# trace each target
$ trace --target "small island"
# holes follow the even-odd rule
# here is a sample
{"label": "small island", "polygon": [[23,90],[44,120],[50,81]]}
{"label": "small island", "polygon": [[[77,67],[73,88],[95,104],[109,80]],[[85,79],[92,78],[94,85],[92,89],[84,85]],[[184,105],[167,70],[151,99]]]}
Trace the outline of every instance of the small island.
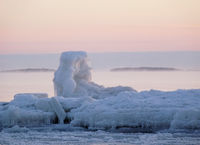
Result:
{"label": "small island", "polygon": [[109,71],[112,71],[114,72],[119,71],[180,71],[180,69],[168,67],[120,67],[118,68],[114,68]]}
{"label": "small island", "polygon": [[0,71],[1,72],[55,72],[55,69],[43,68],[28,68],[24,69],[19,69],[5,70]]}

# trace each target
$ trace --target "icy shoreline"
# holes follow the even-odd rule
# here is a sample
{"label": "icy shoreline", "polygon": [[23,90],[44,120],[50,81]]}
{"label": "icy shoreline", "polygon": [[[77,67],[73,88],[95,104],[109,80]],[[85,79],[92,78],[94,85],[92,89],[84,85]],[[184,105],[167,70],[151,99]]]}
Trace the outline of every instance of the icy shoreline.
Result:
{"label": "icy shoreline", "polygon": [[16,125],[28,127],[39,126],[54,124],[67,124],[73,127],[80,127],[89,130],[103,130],[121,132],[153,132],[161,130],[166,130],[170,131],[177,130],[187,130],[191,131],[200,130],[200,89],[186,90],[181,90],[166,92],[154,90],[138,92],[130,87],[123,87],[121,86],[106,88],[93,82],[91,78],[90,68],[87,63],[87,53],[79,51],[81,52],[65,52],[61,54],[60,65],[58,69],[55,73],[54,81],[55,93],[55,97],[48,98],[48,94],[42,94],[38,93],[32,94],[17,94],[11,102],[5,103],[0,103],[0,129],[9,128]]}
{"label": "icy shoreline", "polygon": [[[112,96],[101,99],[95,99],[90,97],[74,98],[54,97],[54,101],[53,98],[40,98],[33,95],[20,95],[9,103],[0,103],[0,123],[3,128],[7,127],[11,127],[15,125],[26,126],[36,126],[52,124],[62,122],[77,127],[82,127],[91,130],[117,130],[123,132],[152,132],[165,129],[172,130],[180,129],[191,130],[200,130],[200,107],[199,103],[200,99],[200,90],[179,90],[171,92],[164,92],[152,90],[150,91],[136,92],[128,91],[120,93],[116,96]],[[53,108],[57,105],[51,105],[56,100],[61,106],[61,108]],[[63,107],[65,114],[61,111]]]}

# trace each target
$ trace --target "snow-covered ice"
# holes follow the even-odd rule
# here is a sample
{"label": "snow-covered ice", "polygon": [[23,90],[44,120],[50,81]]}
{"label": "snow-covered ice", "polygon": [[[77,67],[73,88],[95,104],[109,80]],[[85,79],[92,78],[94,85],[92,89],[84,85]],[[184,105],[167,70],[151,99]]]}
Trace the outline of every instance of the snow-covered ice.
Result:
{"label": "snow-covered ice", "polygon": [[103,99],[100,99],[88,104],[84,104],[80,107],[70,111],[69,115],[71,119],[71,124],[75,126],[82,126],[97,129],[115,129],[132,128],[132,131],[151,131],[163,129],[200,129],[200,90],[180,90],[172,92],[164,92],[152,90],[151,91],[139,92],[134,92],[130,91],[122,92],[115,96],[111,96]]}
{"label": "snow-covered ice", "polygon": [[194,133],[179,133],[181,132],[171,134],[167,132],[165,133],[155,133],[157,134],[151,133],[116,133],[101,131],[99,130],[95,132],[81,130],[79,129],[74,130],[71,128],[64,125],[58,126],[52,125],[47,127],[36,127],[28,129],[29,128],[15,126],[11,128],[4,128],[0,134],[0,144],[5,145],[42,145],[46,144],[51,145],[89,145],[108,145],[106,144],[113,145],[169,145],[198,145],[200,141],[200,134],[196,132]]}
{"label": "snow-covered ice", "polygon": [[59,69],[55,72],[54,82],[55,92],[55,97],[48,98],[46,94],[32,93],[34,94],[17,94],[11,102],[7,103],[0,103],[0,129],[6,130],[7,127],[13,127],[14,132],[18,126],[28,127],[48,125],[48,124],[63,123],[67,124],[72,127],[82,127],[89,130],[105,130],[121,132],[152,132],[160,130],[166,130],[170,131],[179,130],[200,130],[200,89],[192,90],[179,90],[168,92],[154,90],[138,92],[130,87],[125,87],[121,86],[106,88],[93,82],[91,78],[90,68],[87,62],[87,56],[86,52],[64,52],[61,56]]}

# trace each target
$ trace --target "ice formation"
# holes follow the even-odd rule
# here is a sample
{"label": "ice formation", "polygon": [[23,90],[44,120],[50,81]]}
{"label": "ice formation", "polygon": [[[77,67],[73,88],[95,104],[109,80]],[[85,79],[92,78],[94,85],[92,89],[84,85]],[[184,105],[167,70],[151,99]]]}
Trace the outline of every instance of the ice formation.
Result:
{"label": "ice formation", "polygon": [[78,51],[80,52],[66,52],[62,53],[60,60],[60,65],[55,73],[53,82],[54,80],[55,96],[72,97],[85,97],[90,96],[94,98],[104,98],[111,95],[115,95],[122,91],[134,91],[132,88],[119,86],[117,87],[105,88],[102,86],[98,85],[91,81],[91,75],[90,68],[87,62],[87,56],[86,52]]}
{"label": "ice formation", "polygon": [[[60,96],[66,97],[70,97],[74,96],[75,90],[76,92],[78,88],[79,90],[79,84],[83,83],[88,82],[91,80],[91,76],[90,69],[87,63],[87,54],[84,52],[80,52],[66,52],[62,53],[60,60],[60,65],[56,72],[55,73],[54,83],[55,91],[55,95]],[[82,92],[85,91],[83,88]]]}
{"label": "ice formation", "polygon": [[106,88],[91,81],[91,77],[90,68],[87,63],[87,54],[84,52],[64,52],[61,56],[59,69],[55,73],[54,84],[56,97],[49,98],[44,94],[17,94],[11,102],[7,103],[0,103],[0,127],[11,127],[15,125],[27,126],[56,123],[67,123],[75,127],[82,127],[94,130],[99,129],[108,130],[131,131],[135,132],[140,131],[152,131],[164,129],[181,129],[200,130],[200,89],[192,90],[180,90],[168,92],[158,91],[154,90],[138,92],[129,87],[124,87],[120,86],[116,87]]}

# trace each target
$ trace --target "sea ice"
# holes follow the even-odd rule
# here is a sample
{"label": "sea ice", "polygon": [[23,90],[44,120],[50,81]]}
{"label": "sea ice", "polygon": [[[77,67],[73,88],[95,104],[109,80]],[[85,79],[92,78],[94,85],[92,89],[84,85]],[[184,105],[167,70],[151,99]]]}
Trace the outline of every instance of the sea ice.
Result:
{"label": "sea ice", "polygon": [[59,120],[59,123],[62,124],[63,124],[66,116],[66,114],[63,108],[59,102],[54,96],[52,99],[51,97],[50,104],[53,110],[56,114]]}
{"label": "sea ice", "polygon": [[200,89],[192,90],[179,90],[168,92],[154,90],[138,92],[130,87],[123,87],[121,86],[106,88],[91,81],[91,77],[90,68],[87,62],[87,56],[86,52],[79,51],[81,52],[63,52],[60,59],[60,65],[55,73],[54,81],[55,93],[56,97],[49,98],[44,94],[17,94],[11,102],[7,103],[0,103],[0,126],[4,127],[8,127],[16,125],[30,126],[31,125],[40,125],[44,124],[57,123],[57,117],[60,123],[67,123],[75,127],[82,127],[94,130],[98,129],[109,130],[115,130],[124,131],[126,130],[135,132],[140,131],[145,131],[149,132],[157,130],[166,129],[172,130],[179,129],[200,130]]}

